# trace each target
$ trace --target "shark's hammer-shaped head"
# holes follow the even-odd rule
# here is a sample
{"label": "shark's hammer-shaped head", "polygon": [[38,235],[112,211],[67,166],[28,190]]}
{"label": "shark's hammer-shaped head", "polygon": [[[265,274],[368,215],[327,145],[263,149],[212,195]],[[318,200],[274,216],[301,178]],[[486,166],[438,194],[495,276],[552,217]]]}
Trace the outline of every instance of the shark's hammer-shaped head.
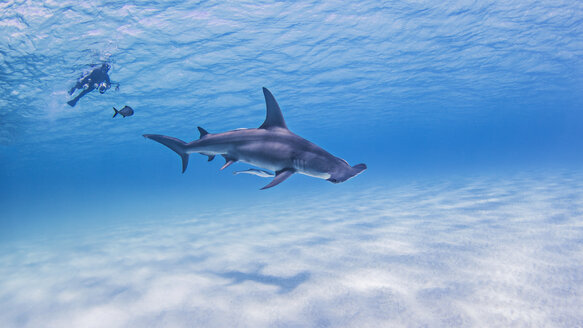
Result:
{"label": "shark's hammer-shaped head", "polygon": [[366,164],[361,163],[353,166],[351,166],[344,160],[338,157],[335,164],[328,173],[331,175],[327,180],[333,183],[340,183],[345,181],[359,174],[367,168]]}

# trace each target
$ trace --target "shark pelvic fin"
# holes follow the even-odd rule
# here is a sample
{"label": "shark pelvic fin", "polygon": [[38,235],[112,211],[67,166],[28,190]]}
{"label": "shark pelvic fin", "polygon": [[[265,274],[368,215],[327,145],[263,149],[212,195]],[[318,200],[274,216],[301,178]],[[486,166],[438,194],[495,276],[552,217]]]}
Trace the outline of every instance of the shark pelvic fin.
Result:
{"label": "shark pelvic fin", "polygon": [[208,131],[207,131],[203,128],[199,126],[200,127],[197,127],[200,134],[200,137],[198,138],[202,138],[208,134],[209,134]]}
{"label": "shark pelvic fin", "polygon": [[232,160],[229,160],[219,169],[222,170],[226,168],[232,164],[236,162]]}
{"label": "shark pelvic fin", "polygon": [[267,185],[260,189],[262,190],[270,188],[275,186],[286,180],[288,178],[294,173],[293,169],[288,168],[276,172],[275,178]]}
{"label": "shark pelvic fin", "polygon": [[219,169],[222,170],[223,170],[229,166],[237,161],[236,159],[223,155],[221,156],[223,156],[225,160],[225,164]]}
{"label": "shark pelvic fin", "polygon": [[282,113],[278,104],[274,97],[269,90],[264,87],[263,90],[264,95],[266,104],[266,118],[263,124],[258,128],[263,129],[267,129],[277,127],[281,128],[288,129],[284,120]]}

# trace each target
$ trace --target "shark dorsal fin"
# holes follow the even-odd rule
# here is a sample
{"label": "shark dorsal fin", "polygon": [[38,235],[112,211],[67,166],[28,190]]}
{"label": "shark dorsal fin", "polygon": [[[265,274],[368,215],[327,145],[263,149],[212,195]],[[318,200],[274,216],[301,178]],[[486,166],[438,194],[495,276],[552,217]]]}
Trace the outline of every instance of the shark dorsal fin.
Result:
{"label": "shark dorsal fin", "polygon": [[276,127],[288,129],[285,122],[279,106],[274,97],[269,90],[264,87],[263,91],[266,103],[266,118],[263,124],[258,128],[263,129],[268,129]]}
{"label": "shark dorsal fin", "polygon": [[200,138],[202,138],[208,134],[208,132],[204,129],[201,127],[197,127],[200,133]]}

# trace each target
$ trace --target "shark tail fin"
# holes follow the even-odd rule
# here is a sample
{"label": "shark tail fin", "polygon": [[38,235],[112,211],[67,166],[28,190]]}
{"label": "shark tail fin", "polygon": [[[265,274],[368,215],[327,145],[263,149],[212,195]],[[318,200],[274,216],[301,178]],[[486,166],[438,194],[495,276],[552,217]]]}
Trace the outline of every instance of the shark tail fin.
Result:
{"label": "shark tail fin", "polygon": [[188,163],[189,155],[186,151],[186,143],[179,139],[162,135],[149,134],[145,134],[144,137],[153,140],[162,144],[166,146],[177,153],[177,154],[181,156],[182,162],[182,173],[184,173],[187,167]]}
{"label": "shark tail fin", "polygon": [[114,106],[113,109],[115,112],[112,118],[115,118],[119,113],[119,112]]}

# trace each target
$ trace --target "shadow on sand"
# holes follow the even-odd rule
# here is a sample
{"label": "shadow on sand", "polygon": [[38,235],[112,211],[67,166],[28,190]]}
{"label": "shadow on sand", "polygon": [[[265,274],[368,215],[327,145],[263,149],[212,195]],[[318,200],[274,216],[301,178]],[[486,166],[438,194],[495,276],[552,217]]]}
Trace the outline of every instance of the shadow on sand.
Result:
{"label": "shadow on sand", "polygon": [[307,281],[310,277],[310,273],[305,271],[290,277],[283,277],[271,275],[266,275],[256,272],[247,273],[239,271],[229,271],[222,273],[214,273],[219,276],[228,279],[232,279],[231,284],[239,284],[247,281],[251,281],[267,285],[273,285],[279,287],[279,293],[283,294],[291,292],[301,284]]}

